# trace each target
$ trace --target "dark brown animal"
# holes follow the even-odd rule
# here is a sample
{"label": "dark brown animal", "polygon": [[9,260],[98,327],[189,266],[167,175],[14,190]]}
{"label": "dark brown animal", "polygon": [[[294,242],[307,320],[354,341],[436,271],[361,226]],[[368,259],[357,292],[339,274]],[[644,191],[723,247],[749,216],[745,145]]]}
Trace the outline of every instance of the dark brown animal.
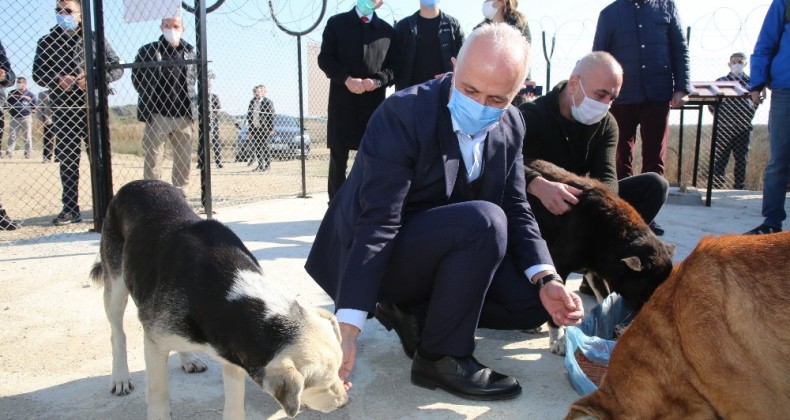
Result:
{"label": "dark brown animal", "polygon": [[790,232],[777,234],[748,236],[734,235],[703,239],[692,253],[657,290],[619,340],[613,352],[608,369],[599,389],[573,403],[566,419],[590,418],[609,419],[790,419],[790,296],[787,292],[787,279],[790,269]]}
{"label": "dark brown animal", "polygon": [[576,175],[548,162],[540,160],[530,160],[524,164],[541,173],[542,177],[550,181],[560,182],[582,190],[578,203],[567,213],[557,216],[549,212],[536,197],[528,195],[528,199],[559,274],[565,279],[573,271],[584,271],[606,281],[604,285],[596,280],[590,285],[600,293],[599,300],[610,292],[618,292],[637,312],[650,297],[659,284],[665,280],[671,271],[674,246],[663,242],[656,236],[632,206],[612,193],[606,185],[593,179]]}

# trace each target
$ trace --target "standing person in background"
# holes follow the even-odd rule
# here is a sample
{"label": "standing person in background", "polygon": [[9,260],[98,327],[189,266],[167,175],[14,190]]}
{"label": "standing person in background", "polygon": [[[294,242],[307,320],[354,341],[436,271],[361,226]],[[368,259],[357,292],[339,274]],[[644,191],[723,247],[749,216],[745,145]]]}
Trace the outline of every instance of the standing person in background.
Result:
{"label": "standing person in background", "polygon": [[[734,178],[733,189],[741,190],[745,188],[746,171],[750,140],[753,128],[752,121],[757,107],[748,96],[743,98],[725,98],[719,106],[719,115],[717,129],[716,153],[714,163],[714,188],[727,188],[725,180],[725,171],[731,153],[734,160]],[[737,52],[730,56],[728,64],[730,72],[726,75],[717,79],[717,81],[736,81],[745,89],[750,89],[750,79],[748,74],[744,72],[744,68],[747,63],[745,53]],[[713,112],[714,106],[708,107]]]}
{"label": "standing person in background", "polygon": [[[5,125],[5,117],[4,113],[5,99],[5,92],[4,88],[14,84],[16,77],[7,58],[2,42],[0,42],[0,146],[2,143],[2,138]],[[16,230],[19,226],[19,222],[15,221],[7,214],[6,210],[0,202],[0,230]]]}
{"label": "standing person in background", "polygon": [[394,81],[392,50],[394,31],[391,25],[381,19],[374,11],[383,4],[383,0],[358,0],[355,7],[350,11],[330,17],[323,32],[321,48],[318,57],[318,65],[331,81],[328,105],[327,142],[330,152],[328,179],[328,193],[330,202],[345,180],[350,150],[357,150],[371,114],[385,98],[385,88]]}
{"label": "standing person in background", "polygon": [[[504,22],[520,31],[530,45],[532,44],[532,38],[527,19],[525,15],[518,11],[518,0],[484,0],[482,7],[483,21],[474,28],[476,29],[482,25],[494,22]],[[534,96],[532,93],[525,95],[517,95],[513,101],[513,105],[518,107],[528,99]],[[523,87],[536,85],[531,76],[531,69],[528,69]]]}
{"label": "standing person in background", "polygon": [[[138,104],[138,120],[146,122],[142,141],[144,156],[144,179],[161,179],[166,139],[171,142],[173,153],[172,184],[185,194],[190,181],[191,164],[194,130],[193,123],[197,115],[195,99],[196,95],[197,70],[195,64],[177,64],[151,67],[141,67],[132,69],[132,83],[139,95]],[[194,47],[181,38],[185,31],[179,9],[175,16],[163,18],[160,27],[162,34],[157,41],[145,45],[140,48],[135,59],[135,63],[193,60],[196,58]]]}
{"label": "standing person in background", "polygon": [[[633,176],[634,172],[632,166],[637,127],[639,127],[642,141],[642,173],[653,172],[663,176],[669,129],[668,122],[670,109],[682,106],[682,98],[690,92],[688,48],[674,0],[616,0],[600,11],[592,51],[606,51],[613,55],[625,70],[622,91],[610,110],[618,123],[619,133],[617,152],[617,179]],[[656,234],[663,234],[663,229],[654,221],[649,225]]]}
{"label": "standing person in background", "polygon": [[5,157],[12,159],[15,149],[17,137],[21,137],[25,141],[24,152],[24,159],[30,159],[32,151],[32,117],[38,103],[36,95],[27,88],[27,78],[20,75],[17,79],[17,88],[9,93],[7,101],[11,118],[10,123],[10,131],[8,139],[8,147]]}
{"label": "standing person in background", "polygon": [[396,59],[395,70],[395,89],[400,90],[439,77],[445,73],[453,70],[452,58],[456,57],[464,41],[464,33],[457,19],[441,11],[438,4],[440,0],[420,0],[420,9],[412,15],[399,21],[394,27],[395,33],[393,44],[393,55]]}
{"label": "standing person in background", "polygon": [[274,127],[275,109],[272,101],[266,97],[266,87],[263,85],[258,85],[253,90],[254,96],[248,107],[247,118],[247,122],[249,129],[247,136],[247,151],[252,153],[252,158],[258,161],[258,166],[252,171],[257,171],[264,172],[270,170],[271,158],[268,143],[268,138],[274,134]]}
{"label": "standing person in background", "polygon": [[[58,226],[82,221],[78,200],[79,184],[79,172],[81,156],[81,141],[88,143],[86,95],[87,86],[81,9],[80,1],[66,0],[54,2],[57,24],[50,32],[39,40],[33,64],[33,79],[37,84],[50,90],[50,97],[53,111],[53,126],[56,140],[55,151],[59,166],[62,194],[61,199],[63,207],[61,213],[51,222]],[[107,68],[117,65],[120,61],[109,43],[105,39],[106,61]],[[106,79],[108,83],[121,79],[124,70],[119,68],[107,70]],[[89,75],[93,75],[92,68]]]}
{"label": "standing person in background", "polygon": [[5,87],[12,86],[15,82],[16,77],[12,69],[1,41],[0,42],[0,145],[1,147],[5,126],[5,114],[6,98]]}
{"label": "standing person in background", "polygon": [[[215,162],[218,169],[223,168],[221,155],[222,149],[219,133],[219,112],[221,109],[221,103],[219,97],[211,91],[212,86],[210,81],[208,85],[209,95],[209,129],[210,140],[214,152]],[[197,168],[201,170],[203,166],[204,152],[203,141],[198,141],[197,160]]]}
{"label": "standing person in background", "polygon": [[780,232],[786,216],[785,206],[788,177],[790,173],[790,29],[790,12],[787,8],[786,0],[773,0],[766,15],[751,58],[751,98],[755,105],[759,105],[765,97],[767,87],[771,89],[771,101],[769,119],[770,157],[764,172],[764,184],[762,209],[763,223],[746,233],[751,234],[766,234]]}
{"label": "standing person in background", "polygon": [[50,90],[45,90],[38,93],[38,101],[37,116],[42,126],[42,155],[44,163],[50,162],[54,159],[55,136],[53,128],[53,119],[52,117],[53,111],[50,98]]}

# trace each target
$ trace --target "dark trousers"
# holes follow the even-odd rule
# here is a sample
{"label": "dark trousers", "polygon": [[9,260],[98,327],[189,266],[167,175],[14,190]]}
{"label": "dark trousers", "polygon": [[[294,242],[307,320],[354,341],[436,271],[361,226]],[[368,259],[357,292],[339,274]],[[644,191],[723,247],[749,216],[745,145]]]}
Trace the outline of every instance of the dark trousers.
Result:
{"label": "dark trousers", "polygon": [[[210,139],[215,157],[215,162],[218,166],[221,163],[222,159],[221,157],[222,147],[219,136],[219,128],[217,124],[210,124]],[[202,167],[203,162],[204,148],[203,142],[199,140],[197,151],[197,158],[198,166]]]}
{"label": "dark trousers", "polygon": [[642,143],[642,173],[653,172],[663,176],[669,130],[668,121],[670,107],[668,102],[646,102],[637,104],[613,104],[610,111],[617,121],[619,130],[619,136],[616,154],[616,167],[618,180],[633,175],[633,158],[637,127],[639,127]]}
{"label": "dark trousers", "polygon": [[250,126],[250,135],[252,155],[256,158],[260,167],[269,168],[271,160],[268,144],[268,134],[263,127]]}
{"label": "dark trousers", "polygon": [[81,154],[81,144],[83,140],[87,143],[87,117],[85,109],[63,108],[57,108],[53,114],[53,128],[55,135],[55,155],[59,162],[60,177],[62,189],[62,196],[63,212],[80,212],[78,201],[79,185],[79,170]]}
{"label": "dark trousers", "polygon": [[650,223],[660,211],[668,196],[669,183],[665,178],[655,173],[643,173],[637,175],[622,179],[618,183],[619,197],[629,203],[642,217],[646,223]]}
{"label": "dark trousers", "polygon": [[42,154],[44,160],[48,161],[52,159],[54,155],[55,139],[55,133],[53,129],[53,124],[43,124],[42,149]]}
{"label": "dark trousers", "polygon": [[348,158],[350,153],[350,149],[336,148],[330,148],[330,156],[328,176],[328,194],[330,202],[339,189],[346,180],[346,175]]}
{"label": "dark trousers", "polygon": [[470,201],[434,208],[409,217],[403,224],[395,241],[393,250],[380,291],[379,301],[403,305],[424,321],[421,347],[430,353],[463,357],[473,354],[476,327],[504,329],[535,328],[550,319],[537,296],[537,291],[506,255],[507,243],[507,217],[500,207],[486,201]]}
{"label": "dark trousers", "polygon": [[[3,108],[1,104],[0,106],[0,146],[2,146],[2,142],[5,128],[5,113]],[[4,103],[5,99],[4,98],[0,97]]]}
{"label": "dark trousers", "polygon": [[714,188],[726,188],[725,172],[731,153],[734,160],[734,182],[731,188],[738,189],[745,189],[746,169],[751,136],[751,130],[720,126],[717,131],[716,146],[714,164]]}

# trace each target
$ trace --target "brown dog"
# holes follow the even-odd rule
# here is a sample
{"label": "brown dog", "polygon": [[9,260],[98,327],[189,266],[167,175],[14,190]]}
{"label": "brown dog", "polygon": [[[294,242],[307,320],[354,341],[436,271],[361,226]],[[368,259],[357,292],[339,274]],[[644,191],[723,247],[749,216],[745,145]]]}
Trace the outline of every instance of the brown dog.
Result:
{"label": "brown dog", "polygon": [[575,402],[566,418],[635,419],[675,418],[680,419],[790,419],[790,294],[786,293],[790,268],[790,232],[777,234],[748,236],[735,235],[703,239],[692,253],[656,291],[620,339],[613,352],[608,370],[599,389]]}

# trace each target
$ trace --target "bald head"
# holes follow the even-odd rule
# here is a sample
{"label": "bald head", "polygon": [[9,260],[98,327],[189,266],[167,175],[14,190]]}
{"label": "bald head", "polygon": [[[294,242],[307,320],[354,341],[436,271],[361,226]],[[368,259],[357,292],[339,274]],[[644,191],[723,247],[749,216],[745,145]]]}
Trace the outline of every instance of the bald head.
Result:
{"label": "bald head", "polygon": [[614,77],[622,79],[623,71],[622,67],[612,55],[607,52],[601,51],[597,51],[588,54],[578,61],[571,75],[572,76],[579,76],[583,77],[592,73],[602,73],[610,75]]}
{"label": "bald head", "polygon": [[560,98],[560,111],[567,119],[572,120],[571,106],[580,106],[585,97],[610,106],[619,94],[623,80],[623,71],[621,66],[613,56],[607,52],[597,51],[588,54],[578,61],[568,81],[563,94]]}
{"label": "bald head", "polygon": [[459,52],[455,68],[455,74],[456,80],[464,80],[473,73],[479,79],[478,83],[495,84],[507,87],[505,96],[511,95],[507,102],[511,101],[524,80],[529,63],[529,44],[520,32],[506,23],[493,23],[482,26],[473,31],[465,41]]}

